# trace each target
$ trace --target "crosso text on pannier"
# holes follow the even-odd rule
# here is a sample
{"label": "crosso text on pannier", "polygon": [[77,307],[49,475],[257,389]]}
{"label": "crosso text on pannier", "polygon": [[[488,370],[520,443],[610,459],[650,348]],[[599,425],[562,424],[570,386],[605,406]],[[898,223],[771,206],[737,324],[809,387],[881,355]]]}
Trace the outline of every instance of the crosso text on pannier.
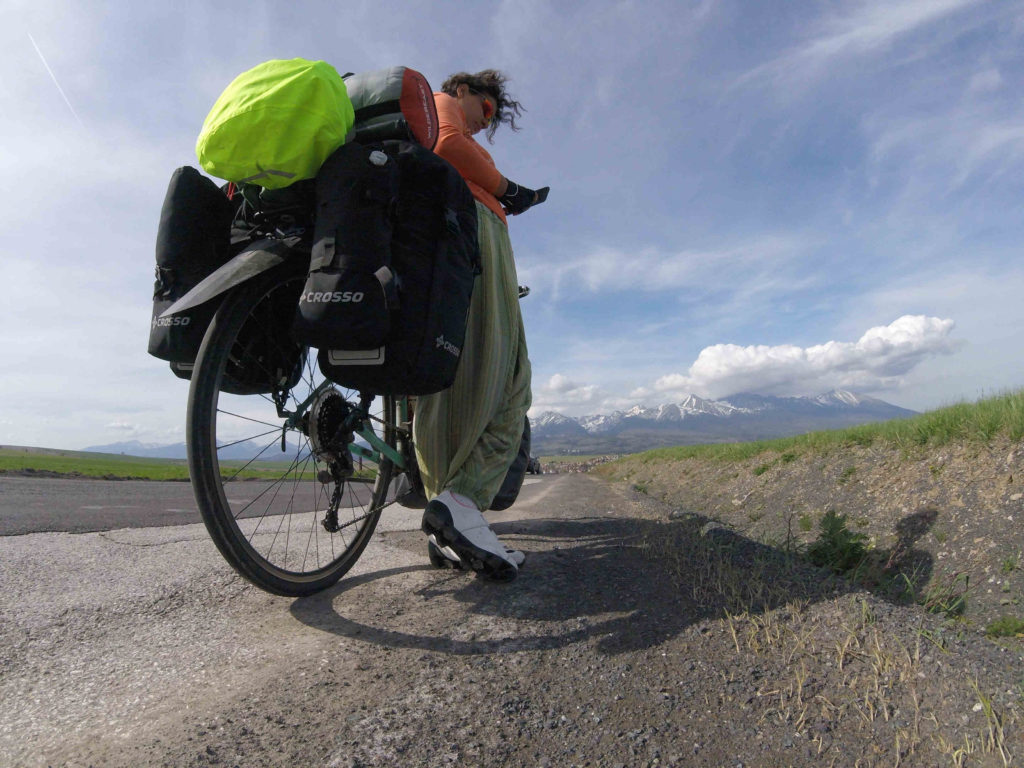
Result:
{"label": "crosso text on pannier", "polygon": [[[426,394],[447,388],[453,381],[459,363],[474,280],[480,268],[475,201],[458,172],[446,161],[418,144],[402,141],[387,141],[373,145],[342,148],[326,162],[317,180],[317,218],[309,279],[300,299],[295,326],[296,338],[319,348],[319,364],[325,375],[341,385],[379,394]],[[356,218],[365,224],[361,227],[353,225]]]}

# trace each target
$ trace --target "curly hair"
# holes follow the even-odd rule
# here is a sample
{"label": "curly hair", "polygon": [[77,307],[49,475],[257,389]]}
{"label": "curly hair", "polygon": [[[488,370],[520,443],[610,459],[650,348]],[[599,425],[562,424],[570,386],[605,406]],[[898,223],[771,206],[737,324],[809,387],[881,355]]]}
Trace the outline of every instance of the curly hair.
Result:
{"label": "curly hair", "polygon": [[473,74],[462,72],[451,75],[442,83],[441,91],[455,98],[459,84],[465,84],[473,91],[486,94],[494,100],[496,106],[495,113],[486,130],[488,141],[493,144],[493,138],[500,124],[507,124],[514,132],[519,130],[515,120],[526,109],[506,92],[507,77],[498,70],[488,69]]}

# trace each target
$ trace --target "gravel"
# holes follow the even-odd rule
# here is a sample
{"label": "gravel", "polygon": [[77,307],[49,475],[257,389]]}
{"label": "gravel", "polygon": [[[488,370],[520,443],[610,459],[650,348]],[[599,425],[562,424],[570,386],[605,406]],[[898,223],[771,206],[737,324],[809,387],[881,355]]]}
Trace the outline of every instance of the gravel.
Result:
{"label": "gravel", "polygon": [[1008,765],[1024,756],[1021,731],[1024,660],[1019,643],[998,646],[961,621],[953,622],[832,577],[722,520],[691,496],[680,516],[681,498],[657,498],[583,474],[548,476],[526,488],[519,504],[495,518],[498,534],[529,556],[518,580],[505,585],[428,567],[423,539],[413,525],[393,525],[377,536],[353,573],[336,587],[310,599],[291,600],[265,595],[233,576],[197,525],[84,534],[41,534],[0,538],[0,696],[0,765],[334,766],[856,766]]}

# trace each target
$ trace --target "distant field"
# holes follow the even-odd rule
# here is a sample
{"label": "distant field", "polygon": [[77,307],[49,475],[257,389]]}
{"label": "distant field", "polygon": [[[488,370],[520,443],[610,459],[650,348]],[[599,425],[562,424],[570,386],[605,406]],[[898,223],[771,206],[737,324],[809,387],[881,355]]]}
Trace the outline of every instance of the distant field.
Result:
{"label": "distant field", "polygon": [[[852,445],[886,444],[906,450],[927,446],[935,447],[953,442],[985,443],[997,435],[1005,435],[1015,442],[1024,439],[1024,390],[975,402],[960,404],[925,413],[913,418],[863,425],[842,430],[817,432],[775,440],[740,443],[720,443],[657,449],[637,454],[642,461],[679,460],[689,458],[708,458],[727,461],[738,461],[770,451],[792,456],[808,453],[822,453]],[[140,458],[123,455],[0,445],[0,472],[41,473],[84,477],[162,480],[189,480],[186,460]],[[261,462],[251,463],[239,476],[247,478],[278,477],[288,462]],[[597,455],[540,456],[541,465],[575,464],[601,458]],[[240,467],[243,462],[222,462],[222,468]]]}
{"label": "distant field", "polygon": [[579,463],[598,459],[603,457],[603,454],[566,454],[564,455],[543,455],[538,457],[540,462],[567,463]]}
{"label": "distant field", "polygon": [[[118,454],[109,454],[41,448],[0,446],[0,473],[24,473],[108,479],[179,480],[189,480],[187,462],[182,459],[157,459],[136,457]],[[240,473],[238,477],[255,479],[279,477],[282,471],[289,466],[288,462],[261,461],[252,463]],[[243,462],[221,462],[222,471],[242,467]],[[313,472],[307,472],[304,476],[313,477]]]}

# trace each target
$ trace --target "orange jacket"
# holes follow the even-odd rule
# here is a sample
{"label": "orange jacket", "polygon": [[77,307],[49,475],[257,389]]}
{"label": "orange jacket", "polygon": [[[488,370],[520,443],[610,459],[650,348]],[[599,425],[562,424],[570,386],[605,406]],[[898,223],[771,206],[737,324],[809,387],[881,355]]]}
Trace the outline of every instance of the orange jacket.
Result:
{"label": "orange jacket", "polygon": [[466,182],[473,196],[491,210],[507,225],[507,218],[495,194],[503,178],[487,150],[473,139],[467,128],[465,117],[457,99],[438,91],[434,95],[439,121],[439,135],[434,151],[454,166]]}

